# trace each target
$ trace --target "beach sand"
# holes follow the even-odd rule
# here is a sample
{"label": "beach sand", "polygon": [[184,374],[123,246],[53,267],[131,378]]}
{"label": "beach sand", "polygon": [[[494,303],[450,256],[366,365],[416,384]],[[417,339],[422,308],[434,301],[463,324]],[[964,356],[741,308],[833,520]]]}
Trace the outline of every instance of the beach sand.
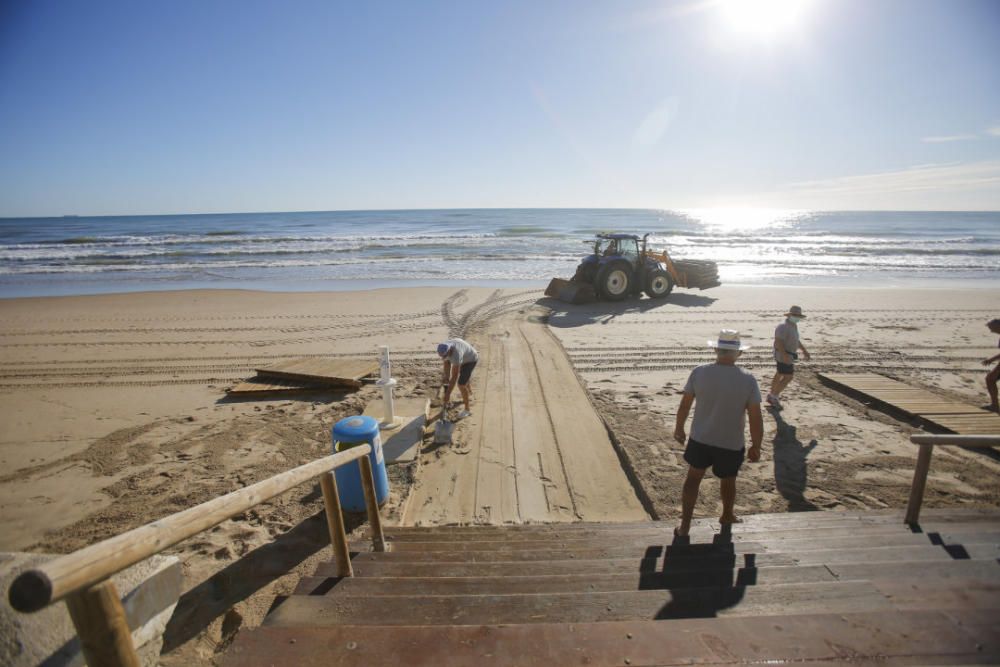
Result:
{"label": "beach sand", "polygon": [[[471,418],[458,423],[453,446],[426,449],[416,464],[390,466],[389,521],[405,522],[420,507],[431,512],[411,521],[520,521],[549,519],[514,506],[483,512],[481,498],[459,490],[448,499],[427,491],[471,460],[487,461],[471,477],[502,499],[511,486],[494,478],[526,479],[537,471],[505,472],[481,434],[496,432],[485,405],[528,395],[498,382],[501,354],[519,355],[508,338],[529,324],[561,343],[573,367],[536,372],[537,391],[552,397],[547,404],[590,410],[586,394],[561,393],[573,371],[606,424],[626,471],[608,470],[615,480],[602,490],[601,474],[585,483],[593,494],[589,508],[621,494],[622,477],[630,479],[639,505],[654,518],[675,519],[684,471],[681,446],[670,439],[681,388],[690,369],[713,358],[705,344],[723,328],[736,328],[753,348],[741,360],[766,389],[772,376],[771,337],[788,306],[801,304],[808,317],[799,327],[814,360],[799,365],[795,380],[783,395],[784,412],[766,413],[763,461],[745,467],[738,482],[738,513],[904,507],[916,452],[908,439],[919,427],[875,410],[820,384],[816,371],[880,372],[947,397],[983,406],[986,400],[979,360],[995,353],[996,339],[984,326],[1000,309],[993,290],[722,287],[704,292],[676,291],[667,302],[639,301],[570,306],[542,297],[540,290],[416,288],[327,293],[277,293],[205,290],[0,301],[0,549],[67,552],[263,479],[330,452],[330,427],[338,418],[359,412],[381,392],[371,384],[354,393],[232,399],[224,390],[260,366],[298,355],[375,356],[379,345],[390,345],[400,397],[433,397],[440,380],[434,344],[459,332],[495,356],[473,375],[478,402]],[[318,488],[307,484],[169,550],[183,560],[187,589],[166,636],[164,665],[213,660],[242,625],[257,625],[272,601],[329,556]],[[1000,506],[999,465],[993,453],[944,448],[935,453],[925,506]],[[718,516],[717,484],[707,479],[695,516]],[[568,510],[565,502],[550,503],[563,520],[593,517]],[[573,471],[564,461],[568,482],[550,481],[544,495],[572,486]],[[507,364],[509,384],[523,383],[530,373]],[[529,402],[510,419],[511,433],[530,408]],[[582,456],[564,444],[560,457]],[[539,344],[527,348],[551,357]]]}

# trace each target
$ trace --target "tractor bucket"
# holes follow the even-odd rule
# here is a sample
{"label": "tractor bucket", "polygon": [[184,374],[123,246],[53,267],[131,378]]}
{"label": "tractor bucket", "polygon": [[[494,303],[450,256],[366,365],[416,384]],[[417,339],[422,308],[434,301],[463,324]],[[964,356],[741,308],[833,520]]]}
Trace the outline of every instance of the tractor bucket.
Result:
{"label": "tractor bucket", "polygon": [[554,297],[561,301],[572,304],[576,304],[589,303],[597,300],[597,296],[592,285],[580,282],[573,282],[557,278],[553,278],[545,292],[546,296]]}

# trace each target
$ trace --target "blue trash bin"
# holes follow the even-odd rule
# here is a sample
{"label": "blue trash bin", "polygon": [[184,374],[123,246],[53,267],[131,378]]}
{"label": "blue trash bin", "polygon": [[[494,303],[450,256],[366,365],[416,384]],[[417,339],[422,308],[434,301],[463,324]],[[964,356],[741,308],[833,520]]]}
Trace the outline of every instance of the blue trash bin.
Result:
{"label": "blue trash bin", "polygon": [[[332,428],[333,453],[341,452],[360,444],[369,443],[372,448],[369,457],[371,463],[377,502],[380,506],[388,499],[389,488],[378,420],[368,416],[355,416],[340,420]],[[342,507],[345,511],[360,512],[366,511],[364,492],[360,476],[360,463],[356,460],[335,469],[335,477]]]}

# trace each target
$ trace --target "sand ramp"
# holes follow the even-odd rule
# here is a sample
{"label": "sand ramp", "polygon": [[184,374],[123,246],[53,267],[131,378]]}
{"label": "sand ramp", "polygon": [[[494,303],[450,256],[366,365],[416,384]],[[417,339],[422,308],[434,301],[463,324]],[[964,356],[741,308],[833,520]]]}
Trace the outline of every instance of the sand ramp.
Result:
{"label": "sand ramp", "polygon": [[428,451],[404,519],[405,525],[463,523],[491,524],[563,521],[630,521],[648,518],[622,468],[606,431],[559,342],[536,317],[517,313],[492,321],[487,330],[472,339],[481,356],[472,384],[474,394],[473,416],[464,421],[454,444]]}

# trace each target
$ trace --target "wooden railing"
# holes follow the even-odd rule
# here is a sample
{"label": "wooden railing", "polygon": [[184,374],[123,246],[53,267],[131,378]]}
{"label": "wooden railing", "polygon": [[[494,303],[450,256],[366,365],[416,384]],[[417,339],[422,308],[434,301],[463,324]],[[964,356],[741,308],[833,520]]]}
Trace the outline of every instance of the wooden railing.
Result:
{"label": "wooden railing", "polygon": [[24,612],[36,611],[65,598],[88,665],[139,666],[119,594],[110,577],[122,570],[314,478],[319,477],[338,576],[353,576],[342,512],[333,470],[358,459],[368,518],[370,522],[374,551],[386,551],[369,455],[372,446],[363,444],[298,467],[247,487],[50,561],[18,576],[11,585],[8,598],[13,609]]}
{"label": "wooden railing", "polygon": [[915,525],[918,521],[931,460],[933,447],[947,445],[981,448],[1000,446],[1000,435],[911,435],[911,442],[920,446],[904,522]]}

